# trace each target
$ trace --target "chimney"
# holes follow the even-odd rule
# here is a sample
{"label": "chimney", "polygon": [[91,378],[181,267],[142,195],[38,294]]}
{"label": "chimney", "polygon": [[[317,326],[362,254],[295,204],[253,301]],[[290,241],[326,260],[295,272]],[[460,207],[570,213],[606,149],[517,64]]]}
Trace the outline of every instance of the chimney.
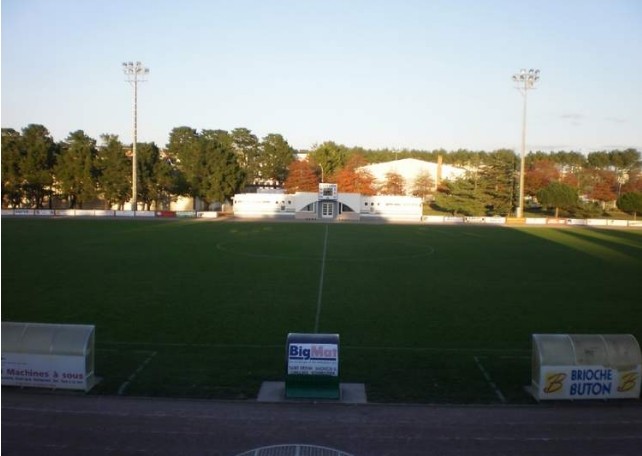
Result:
{"label": "chimney", "polygon": [[435,188],[438,188],[441,182],[442,176],[442,169],[443,157],[440,153],[437,158],[437,166],[436,175]]}

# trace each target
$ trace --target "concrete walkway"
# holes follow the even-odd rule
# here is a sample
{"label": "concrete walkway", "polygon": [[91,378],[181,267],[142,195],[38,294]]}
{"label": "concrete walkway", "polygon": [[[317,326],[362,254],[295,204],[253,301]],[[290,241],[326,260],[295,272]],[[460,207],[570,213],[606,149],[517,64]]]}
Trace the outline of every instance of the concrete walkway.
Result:
{"label": "concrete walkway", "polygon": [[308,444],[335,448],[357,456],[412,455],[600,455],[639,455],[642,448],[642,407],[640,402],[609,404],[564,404],[515,407],[509,406],[434,406],[355,404],[271,403],[92,396],[2,388],[2,455],[61,455],[213,455],[232,456],[262,446],[290,443]]}

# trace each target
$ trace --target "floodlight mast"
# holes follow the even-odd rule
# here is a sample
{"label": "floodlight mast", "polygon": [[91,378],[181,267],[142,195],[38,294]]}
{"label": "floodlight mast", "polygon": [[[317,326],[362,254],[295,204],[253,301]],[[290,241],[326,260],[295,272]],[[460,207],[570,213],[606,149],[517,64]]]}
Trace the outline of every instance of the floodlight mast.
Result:
{"label": "floodlight mast", "polygon": [[516,217],[521,218],[523,217],[524,202],[524,185],[525,163],[526,135],[527,91],[534,88],[535,82],[539,81],[539,75],[540,71],[537,69],[532,69],[528,70],[522,68],[518,74],[513,75],[512,79],[517,84],[517,88],[523,96],[523,110],[522,127],[521,150],[520,170],[519,189],[519,200],[516,212]]}
{"label": "floodlight mast", "polygon": [[132,154],[132,195],[131,210],[136,211],[137,209],[137,150],[137,102],[138,82],[144,82],[149,73],[149,69],[143,66],[140,61],[134,62],[123,62],[122,67],[123,71],[126,76],[126,82],[129,82],[133,88],[133,131]]}

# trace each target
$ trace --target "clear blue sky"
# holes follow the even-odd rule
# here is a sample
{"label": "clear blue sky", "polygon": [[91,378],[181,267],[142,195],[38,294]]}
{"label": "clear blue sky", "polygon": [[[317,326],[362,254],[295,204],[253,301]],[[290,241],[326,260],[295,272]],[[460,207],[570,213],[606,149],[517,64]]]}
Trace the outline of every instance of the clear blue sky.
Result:
{"label": "clear blue sky", "polygon": [[178,126],[218,129],[248,128],[259,137],[280,132],[295,148],[306,149],[327,140],[370,148],[397,148],[493,150],[504,147],[520,150],[522,98],[510,78],[522,68],[540,68],[541,81],[528,95],[528,149],[588,151],[632,147],[642,150],[642,0],[541,0],[537,1],[425,0],[226,0],[2,0],[2,127],[21,129],[31,123],[44,124],[58,141],[79,128],[98,140],[102,133],[117,134],[125,143],[131,142],[131,89],[120,70],[122,61],[141,61],[150,68],[150,80],[139,85],[139,141],[153,141],[165,147],[171,129]]}

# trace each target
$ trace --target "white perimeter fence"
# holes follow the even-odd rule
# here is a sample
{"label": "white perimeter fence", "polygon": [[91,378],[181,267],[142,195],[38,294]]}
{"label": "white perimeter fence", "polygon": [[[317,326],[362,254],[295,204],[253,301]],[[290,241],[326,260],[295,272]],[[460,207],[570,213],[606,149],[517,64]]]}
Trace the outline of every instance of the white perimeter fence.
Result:
{"label": "white perimeter fence", "polygon": [[[429,224],[476,224],[499,225],[560,226],[628,227],[642,228],[642,220],[592,219],[560,218],[524,218],[520,219],[503,217],[483,217],[445,216],[427,215],[420,218],[419,222]],[[3,209],[1,212],[2,216],[65,217],[104,217],[127,218],[215,218],[222,217],[223,213],[212,211],[127,211],[105,210],[57,209]]]}
{"label": "white perimeter fence", "polygon": [[2,216],[23,216],[46,217],[106,217],[129,218],[217,218],[223,215],[219,212],[209,211],[129,211],[103,210],[60,209],[3,209],[1,212]]}
{"label": "white perimeter fence", "polygon": [[567,225],[571,226],[634,227],[638,227],[642,228],[642,220],[591,219],[561,218],[524,218],[520,219],[501,217],[468,217],[438,216],[422,216],[422,222],[439,224],[443,223],[454,224],[470,224],[513,225],[546,226],[562,226]]}

